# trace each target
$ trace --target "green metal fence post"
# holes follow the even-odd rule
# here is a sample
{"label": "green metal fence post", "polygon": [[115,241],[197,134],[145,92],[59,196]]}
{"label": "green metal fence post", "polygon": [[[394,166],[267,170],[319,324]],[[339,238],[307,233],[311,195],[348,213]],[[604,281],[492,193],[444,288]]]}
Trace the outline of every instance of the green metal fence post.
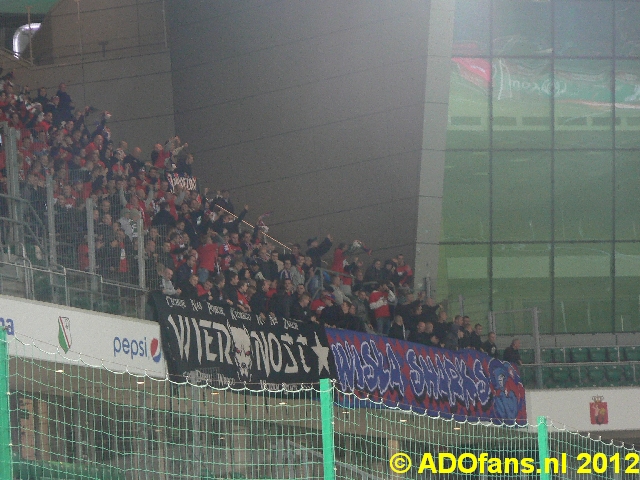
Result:
{"label": "green metal fence post", "polygon": [[324,480],[335,480],[335,456],[334,433],[333,402],[333,387],[330,379],[320,379],[320,386],[321,420],[323,453]]}
{"label": "green metal fence post", "polygon": [[550,480],[550,473],[546,469],[546,460],[549,455],[548,433],[547,420],[544,416],[537,417],[538,427],[538,441],[539,463],[539,467],[538,471],[540,480]]}
{"label": "green metal fence post", "polygon": [[13,479],[13,471],[11,437],[9,393],[9,360],[7,338],[6,330],[0,326],[0,478],[5,479]]}

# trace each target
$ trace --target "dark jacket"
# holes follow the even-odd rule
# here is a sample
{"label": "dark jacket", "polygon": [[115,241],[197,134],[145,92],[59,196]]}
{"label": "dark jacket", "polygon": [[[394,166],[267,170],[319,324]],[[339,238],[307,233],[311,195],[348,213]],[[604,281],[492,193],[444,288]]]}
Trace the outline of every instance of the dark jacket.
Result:
{"label": "dark jacket", "polygon": [[238,297],[237,285],[232,285],[228,282],[225,286],[225,292],[228,299],[232,301],[234,306],[237,306],[239,302]]}
{"label": "dark jacket", "polygon": [[181,265],[178,268],[175,272],[174,277],[175,283],[177,287],[182,289],[188,283],[189,279],[193,273],[192,269],[186,262]]}
{"label": "dark jacket", "polygon": [[339,325],[339,312],[341,312],[341,307],[334,305],[327,307],[326,306],[322,309],[319,320],[321,324],[331,327]]}
{"label": "dark jacket", "polygon": [[198,295],[197,288],[192,285],[190,284],[192,283],[187,282],[179,287],[181,290],[180,298],[185,299],[199,300],[198,299]]}
{"label": "dark jacket", "polygon": [[434,329],[433,333],[442,341],[444,341],[446,335],[450,328],[452,324],[448,322],[435,322],[434,325]]}
{"label": "dark jacket", "polygon": [[262,267],[261,265],[261,270],[265,279],[270,280],[275,280],[279,278],[278,266],[277,262],[271,260],[266,261],[268,262],[263,262]]}
{"label": "dark jacket", "polygon": [[433,335],[426,332],[421,332],[413,331],[409,336],[408,341],[428,346],[432,346],[431,339]]}
{"label": "dark jacket", "polygon": [[365,283],[374,282],[383,283],[384,277],[384,273],[382,269],[378,269],[372,264],[365,272],[364,279]]}
{"label": "dark jacket", "polygon": [[299,320],[305,322],[311,322],[312,313],[309,307],[303,307],[298,301],[294,301],[291,306],[290,311],[290,318],[292,319]]}
{"label": "dark jacket", "polygon": [[426,322],[430,322],[436,325],[438,317],[437,312],[441,305],[430,306],[423,303],[422,308],[421,320]]}
{"label": "dark jacket", "polygon": [[284,291],[279,293],[273,297],[274,303],[272,310],[277,316],[287,318],[291,318],[291,307],[293,303],[295,298],[292,293],[288,294]]}
{"label": "dark jacket", "polygon": [[480,336],[479,336],[475,331],[471,333],[470,338],[470,348],[472,348],[479,351],[482,350],[482,341]]}
{"label": "dark jacket", "polygon": [[257,291],[251,298],[249,303],[252,313],[258,315],[262,312],[265,316],[269,314],[269,302],[267,296],[261,291]]}
{"label": "dark jacket", "polygon": [[221,306],[228,306],[227,301],[228,297],[224,288],[222,290],[215,286],[211,290],[211,294],[213,298],[210,302],[214,305]]}
{"label": "dark jacket", "polygon": [[395,323],[393,323],[390,328],[388,335],[389,338],[392,338],[400,340],[406,340],[405,336],[406,332],[404,325],[400,325]]}
{"label": "dark jacket", "polygon": [[344,314],[341,310],[338,317],[339,318],[338,323],[336,326],[343,329],[348,330],[360,332],[366,332],[364,326],[359,317],[356,316],[349,313]]}
{"label": "dark jacket", "polygon": [[175,227],[176,223],[175,219],[173,217],[168,210],[162,209],[154,216],[152,222],[152,226],[158,226]]}
{"label": "dark jacket", "polygon": [[229,233],[239,233],[239,225],[242,221],[246,215],[248,211],[245,209],[243,209],[239,216],[233,221],[224,223],[224,215],[220,216],[211,226],[212,229],[219,234],[222,235],[225,229]]}
{"label": "dark jacket", "polygon": [[221,207],[229,212],[233,214],[234,212],[234,206],[230,200],[225,200],[224,197],[217,197],[214,202],[214,205],[217,205]]}
{"label": "dark jacket", "polygon": [[314,247],[307,250],[306,255],[312,258],[313,267],[317,268],[321,266],[321,262],[322,256],[326,254],[330,250],[332,243],[330,239],[326,238],[316,247]]}
{"label": "dark jacket", "polygon": [[515,349],[511,346],[510,346],[505,349],[505,350],[503,354],[503,360],[515,365],[521,365],[522,363],[520,355],[519,350]]}
{"label": "dark jacket", "polygon": [[493,343],[487,340],[482,345],[482,351],[483,351],[493,358],[497,359],[499,358],[499,354],[497,346]]}
{"label": "dark jacket", "polygon": [[459,339],[458,334],[460,331],[460,327],[454,323],[451,323],[446,333],[444,338],[444,342],[445,348],[452,350],[458,350],[459,346]]}

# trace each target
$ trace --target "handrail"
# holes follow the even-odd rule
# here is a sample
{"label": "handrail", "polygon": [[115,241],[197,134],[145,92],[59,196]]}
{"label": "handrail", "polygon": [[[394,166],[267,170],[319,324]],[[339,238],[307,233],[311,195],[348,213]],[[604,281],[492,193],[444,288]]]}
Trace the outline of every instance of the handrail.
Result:
{"label": "handrail", "polygon": [[[62,265],[55,265],[48,267],[44,267],[33,265],[28,258],[17,256],[22,263],[15,261],[8,261],[0,260],[0,265],[6,265],[20,269],[24,269],[25,273],[25,298],[36,299],[36,293],[35,284],[33,278],[33,272],[37,271],[47,275],[55,275],[64,279],[64,305],[71,306],[70,291],[74,291],[85,292],[90,295],[95,294],[102,296],[114,297],[114,295],[108,294],[101,287],[96,290],[90,288],[88,289],[77,288],[69,284],[69,274],[75,274],[87,279],[90,285],[92,276],[98,279],[101,286],[106,286],[115,287],[119,289],[125,288],[133,291],[140,295],[145,295],[150,291],[136,286],[117,282],[112,282],[104,279],[101,275],[67,268]],[[135,311],[138,318],[144,318],[139,311]],[[54,287],[53,282],[50,286]],[[120,298],[119,293],[116,297]]]}
{"label": "handrail", "polygon": [[132,284],[124,283],[115,281],[107,280],[101,274],[88,272],[81,270],[63,267],[65,270],[65,272],[71,272],[75,274],[83,275],[89,277],[96,277],[102,285],[106,285],[118,287],[138,291],[142,293],[147,293],[151,290],[147,288],[142,288],[136,285]]}
{"label": "handrail", "polygon": [[[585,349],[602,348],[619,348],[636,347],[640,347],[637,345],[602,344],[604,345],[582,345],[560,346],[545,346],[540,349],[547,350],[570,349],[577,349],[581,348]],[[534,350],[530,347],[525,348],[521,347],[520,350]],[[514,335],[503,335],[503,337],[507,337],[511,338]],[[561,334],[564,335],[574,335],[572,334]],[[582,335],[580,332],[578,335]]]}
{"label": "handrail", "polygon": [[314,267],[313,273],[310,277],[305,283],[305,290],[309,292],[309,285],[313,278],[317,276],[318,272],[320,272],[319,277],[320,281],[318,290],[312,295],[312,300],[316,299],[319,293],[321,293],[324,288],[324,276],[322,273],[327,272],[325,273],[334,274],[343,277],[349,277],[355,279],[353,275],[348,274],[344,272],[339,272],[323,268],[324,267]]}
{"label": "handrail", "polygon": [[0,56],[3,56],[22,65],[24,67],[30,68],[35,66],[35,64],[23,58],[21,55],[17,55],[12,51],[4,47],[0,47]]}
{"label": "handrail", "polygon": [[[285,252],[284,251],[285,254],[287,250],[291,253],[292,249],[266,233],[263,235],[276,243],[282,247]],[[238,216],[222,207],[221,206],[214,203],[215,207],[232,216],[237,220]],[[244,220],[242,220],[241,223],[248,225],[252,230],[255,229],[255,226],[251,224]]]}
{"label": "handrail", "polygon": [[587,362],[544,363],[523,363],[519,366],[534,367],[568,367],[591,366],[600,366],[623,365],[621,366],[630,365],[640,365],[640,361],[597,361],[599,362],[591,361],[585,361]]}

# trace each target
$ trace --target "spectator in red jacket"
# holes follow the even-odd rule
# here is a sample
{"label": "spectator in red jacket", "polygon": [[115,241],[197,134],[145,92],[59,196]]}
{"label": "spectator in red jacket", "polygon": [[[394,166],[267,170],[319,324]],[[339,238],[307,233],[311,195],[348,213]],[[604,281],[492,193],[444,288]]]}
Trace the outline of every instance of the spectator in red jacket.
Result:
{"label": "spectator in red jacket", "polygon": [[390,305],[395,304],[396,300],[394,292],[389,289],[389,285],[385,284],[378,284],[369,297],[369,305],[374,314],[376,325],[376,332],[380,335],[387,335],[391,326],[391,314]]}
{"label": "spectator in red jacket", "polygon": [[213,243],[212,237],[209,235],[202,235],[202,244],[198,247],[197,252],[199,256],[198,277],[200,282],[203,283],[211,276],[215,275],[216,266],[218,255],[218,249],[217,245]]}
{"label": "spectator in red jacket", "polygon": [[403,253],[396,256],[396,271],[395,269],[396,277],[396,281],[398,285],[403,286],[411,286],[413,282],[413,272],[410,266],[405,263],[404,257]]}

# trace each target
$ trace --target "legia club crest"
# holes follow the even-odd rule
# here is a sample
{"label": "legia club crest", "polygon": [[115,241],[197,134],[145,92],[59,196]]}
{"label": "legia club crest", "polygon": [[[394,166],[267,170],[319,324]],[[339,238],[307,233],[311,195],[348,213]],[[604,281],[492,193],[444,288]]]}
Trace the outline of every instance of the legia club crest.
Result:
{"label": "legia club crest", "polygon": [[64,353],[67,353],[71,347],[72,343],[71,331],[70,320],[68,317],[64,317],[60,316],[58,319],[59,330],[58,334],[59,346],[63,349]]}

